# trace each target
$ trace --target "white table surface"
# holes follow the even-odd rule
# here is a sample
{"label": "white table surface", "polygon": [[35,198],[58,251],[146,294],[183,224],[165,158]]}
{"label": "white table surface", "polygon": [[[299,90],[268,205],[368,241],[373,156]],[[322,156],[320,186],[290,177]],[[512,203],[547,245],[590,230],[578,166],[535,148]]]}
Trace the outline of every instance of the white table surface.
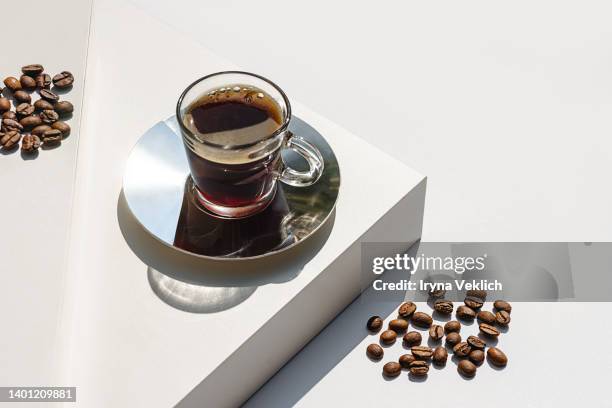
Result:
{"label": "white table surface", "polygon": [[[195,0],[184,0],[180,8],[164,1],[134,0],[137,5],[221,55],[248,69],[272,77],[299,99],[428,176],[423,240],[447,241],[612,241],[612,189],[607,188],[612,170],[612,99],[610,2],[521,1],[510,4],[482,1],[403,2],[383,3],[315,0],[301,3],[229,1],[204,4]],[[612,304],[515,304],[511,331],[500,341],[510,356],[512,364],[499,373],[485,366],[474,381],[462,381],[451,362],[446,370],[433,371],[426,383],[411,383],[404,377],[387,383],[363,352],[370,340],[357,333],[366,318],[380,308],[353,304],[254,396],[248,406],[323,406],[335,400],[351,406],[378,406],[404,399],[415,406],[447,406],[443,397],[455,394],[456,406],[515,406],[535,407],[587,405],[612,406],[604,380],[612,367],[612,356],[608,351],[611,331],[600,320],[612,311]],[[587,346],[579,373],[572,373],[568,364],[574,343]],[[587,333],[572,341],[571,330],[589,330],[594,324],[601,328],[594,342]],[[549,320],[536,321],[526,318],[530,309]],[[543,324],[550,336],[537,337]],[[391,313],[391,304],[380,312]]]}

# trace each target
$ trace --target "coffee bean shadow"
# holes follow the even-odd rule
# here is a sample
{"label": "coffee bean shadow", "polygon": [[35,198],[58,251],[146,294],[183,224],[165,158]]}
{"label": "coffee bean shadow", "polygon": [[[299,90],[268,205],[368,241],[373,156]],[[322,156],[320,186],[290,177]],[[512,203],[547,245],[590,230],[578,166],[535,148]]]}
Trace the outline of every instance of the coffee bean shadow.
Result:
{"label": "coffee bean shadow", "polygon": [[394,343],[390,344],[386,344],[382,342],[379,337],[378,341],[379,345],[383,348],[385,349],[393,347],[397,342],[397,339]]}
{"label": "coffee bean shadow", "polygon": [[471,377],[466,376],[462,374],[462,373],[457,370],[458,373],[461,378],[466,381],[470,381],[475,380],[473,379],[477,376],[475,375]]}
{"label": "coffee bean shadow", "polygon": [[68,113],[66,114],[61,114],[60,116],[60,120],[65,122],[73,118],[73,113]]}
{"label": "coffee bean shadow", "polygon": [[500,367],[493,364],[491,362],[488,356],[487,356],[486,360],[489,367],[496,371],[501,371],[505,369],[507,367]]}
{"label": "coffee bean shadow", "polygon": [[16,153],[17,149],[17,146],[14,147],[9,149],[1,148],[0,150],[0,154],[3,155],[8,155]]}
{"label": "coffee bean shadow", "polygon": [[416,376],[411,373],[409,373],[408,376],[409,381],[411,382],[418,383],[422,383],[426,381],[428,377],[428,375],[422,376]]}
{"label": "coffee bean shadow", "polygon": [[500,332],[501,333],[508,333],[509,331],[509,326],[504,326],[498,325],[496,326],[497,328]]}
{"label": "coffee bean shadow", "polygon": [[41,147],[41,149],[46,151],[49,150],[54,150],[60,147],[61,145],[61,143],[59,143],[52,145],[46,145],[44,142]]}
{"label": "coffee bean shadow", "polygon": [[488,336],[481,333],[477,333],[479,334],[477,336],[486,343],[487,347],[495,347],[498,343],[498,339],[495,337]]}
{"label": "coffee bean shadow", "polygon": [[21,154],[21,158],[25,161],[35,160],[39,156],[39,152],[40,151],[36,150],[32,152],[24,152],[22,149]]}
{"label": "coffee bean shadow", "polygon": [[453,354],[450,360],[456,365],[458,365],[461,360],[466,359],[464,358],[458,357],[457,355]]}
{"label": "coffee bean shadow", "polygon": [[442,364],[433,364],[432,362],[431,367],[432,367],[437,370],[441,370],[445,369],[447,364],[446,363]]}
{"label": "coffee bean shadow", "polygon": [[381,372],[381,375],[385,382],[386,380],[387,382],[396,380],[399,376],[393,377],[388,376],[383,373],[385,372]]}
{"label": "coffee bean shadow", "polygon": [[441,345],[441,339],[439,340],[435,340],[430,337],[428,337],[427,341],[428,347],[433,348],[434,348]]}
{"label": "coffee bean shadow", "polygon": [[451,315],[443,314],[436,311],[434,311],[432,315],[432,318],[437,321],[447,322],[451,320]]}
{"label": "coffee bean shadow", "polygon": [[382,358],[378,359],[374,359],[368,355],[367,354],[366,352],[366,356],[371,362],[376,363],[380,363],[382,360]]}
{"label": "coffee bean shadow", "polygon": [[458,317],[457,316],[457,320],[464,326],[470,326],[474,325],[476,319],[462,319]]}

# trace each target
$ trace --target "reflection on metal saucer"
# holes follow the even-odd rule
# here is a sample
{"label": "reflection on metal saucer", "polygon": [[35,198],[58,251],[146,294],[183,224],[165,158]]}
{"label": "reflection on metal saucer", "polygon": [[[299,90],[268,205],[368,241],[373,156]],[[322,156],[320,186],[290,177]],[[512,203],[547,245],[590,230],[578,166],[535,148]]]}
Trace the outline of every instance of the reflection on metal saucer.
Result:
{"label": "reflection on metal saucer", "polygon": [[[340,183],[340,173],[337,160],[331,148],[322,135],[304,121],[294,116],[288,129],[318,147],[324,161],[324,171],[317,183],[308,187],[293,187],[278,181],[276,195],[267,208],[261,212],[250,217],[239,219],[224,219],[204,210],[195,197],[183,144],[175,116],[149,129],[138,141],[129,156],[123,182],[123,192],[131,213],[145,229],[163,244],[200,257],[221,260],[258,258],[274,254],[293,247],[315,233],[330,217],[336,205]],[[299,155],[289,150],[283,152],[283,160],[297,170],[305,170],[307,165]]]}

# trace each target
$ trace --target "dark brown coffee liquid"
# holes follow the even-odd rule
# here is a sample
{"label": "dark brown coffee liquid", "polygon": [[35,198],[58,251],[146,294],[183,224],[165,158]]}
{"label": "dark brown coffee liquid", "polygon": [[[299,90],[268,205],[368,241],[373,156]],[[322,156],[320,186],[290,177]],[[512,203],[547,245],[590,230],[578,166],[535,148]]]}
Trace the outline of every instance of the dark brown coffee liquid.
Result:
{"label": "dark brown coffee liquid", "polygon": [[[226,92],[221,92],[213,97],[206,95],[191,105],[185,118],[186,124],[201,140],[220,146],[228,147],[252,144],[266,138],[279,129],[282,123],[282,111],[278,104],[268,95],[257,89],[239,90],[228,88]],[[250,205],[268,194],[273,186],[280,159],[278,148],[254,159],[237,155],[230,160],[217,158],[212,154],[205,157],[187,148],[187,153],[192,176],[199,191],[206,200],[228,207],[238,207]]]}
{"label": "dark brown coffee liquid", "polygon": [[274,113],[254,105],[232,100],[226,101],[206,103],[193,107],[190,113],[193,118],[194,125],[200,134],[204,135],[213,133],[226,132],[249,127],[256,128],[270,120],[274,121],[278,127],[278,125],[273,116]]}
{"label": "dark brown coffee liquid", "polygon": [[241,164],[228,164],[212,162],[199,156],[187,148],[187,154],[192,177],[200,193],[209,201],[229,207],[239,207],[248,205],[257,201],[270,190],[280,158],[277,151],[257,161]]}

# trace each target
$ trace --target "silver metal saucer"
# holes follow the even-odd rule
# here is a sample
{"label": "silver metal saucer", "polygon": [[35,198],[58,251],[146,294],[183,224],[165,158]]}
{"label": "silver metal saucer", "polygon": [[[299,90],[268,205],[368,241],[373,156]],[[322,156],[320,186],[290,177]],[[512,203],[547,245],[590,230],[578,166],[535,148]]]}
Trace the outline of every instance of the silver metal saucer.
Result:
{"label": "silver metal saucer", "polygon": [[[330,217],[336,205],[340,183],[340,173],[337,160],[331,148],[322,135],[304,121],[294,116],[288,129],[317,146],[324,159],[324,171],[317,183],[309,187],[295,188],[280,182],[274,200],[264,211],[245,219],[223,219],[203,210],[192,193],[193,187],[178,124],[174,116],[149,129],[138,141],[129,156],[123,182],[123,192],[128,206],[135,219],[154,237],[165,245],[202,258],[221,260],[253,259],[268,256],[293,247],[315,233]],[[288,165],[298,170],[306,170],[306,164],[300,156],[288,150],[283,152],[283,158]]]}

